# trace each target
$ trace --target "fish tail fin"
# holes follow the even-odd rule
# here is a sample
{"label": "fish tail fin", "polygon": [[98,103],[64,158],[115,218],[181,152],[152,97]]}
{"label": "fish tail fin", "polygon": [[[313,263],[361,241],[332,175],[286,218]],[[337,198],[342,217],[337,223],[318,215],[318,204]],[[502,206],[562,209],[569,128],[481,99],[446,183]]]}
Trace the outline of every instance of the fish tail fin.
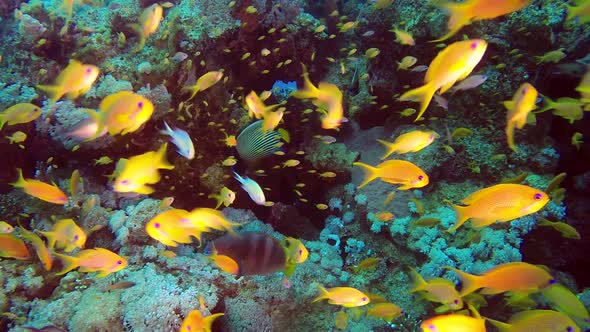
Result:
{"label": "fish tail fin", "polygon": [[454,226],[448,229],[447,228],[447,232],[453,232],[456,230],[470,218],[470,216],[468,213],[468,207],[464,207],[456,205],[453,205],[457,218],[457,220]]}
{"label": "fish tail fin", "polygon": [[573,6],[571,6],[567,5],[567,14],[566,21],[573,19],[577,16],[576,8]]}
{"label": "fish tail fin", "polygon": [[361,162],[355,162],[354,161],[353,166],[357,166],[361,168],[364,172],[365,173],[365,177],[364,181],[356,188],[361,188],[363,187],[375,179],[379,177],[378,170],[377,168],[371,166]]}
{"label": "fish tail fin", "polygon": [[510,120],[508,120],[505,131],[506,133],[507,141],[509,148],[515,152],[517,152],[517,150],[516,146],[514,142],[514,122]]}
{"label": "fish tail fin", "polygon": [[88,142],[97,139],[101,134],[105,127],[102,114],[98,111],[91,109],[85,109],[84,112],[89,115],[92,121],[97,124],[96,131],[91,137],[90,137],[84,140],[84,142]]}
{"label": "fish tail fin", "polygon": [[79,259],[76,257],[69,256],[60,254],[53,252],[52,253],[52,254],[59,258],[62,262],[63,268],[62,270],[56,273],[56,275],[62,275],[78,267],[79,265]]}
{"label": "fish tail fin", "polygon": [[412,278],[414,282],[413,284],[413,288],[409,291],[409,293],[413,293],[415,292],[424,290],[427,285],[427,283],[423,277],[414,269],[412,268],[410,272]]}
{"label": "fish tail fin", "polygon": [[401,101],[415,101],[420,103],[421,105],[419,112],[415,120],[416,122],[423,115],[426,110],[436,91],[437,87],[432,83],[428,83],[413,90],[408,91],[398,98]]}
{"label": "fish tail fin", "polygon": [[1,131],[3,127],[8,120],[7,120],[5,115],[1,113],[0,114],[0,129]]}
{"label": "fish tail fin", "polygon": [[483,277],[470,274],[466,272],[447,266],[443,268],[445,268],[452,271],[456,273],[461,281],[462,285],[461,292],[459,293],[459,297],[463,297],[473,292],[482,287],[482,283]]}
{"label": "fish tail fin", "polygon": [[329,293],[323,286],[318,283],[315,283],[315,285],[318,289],[319,291],[319,295],[311,301],[313,302],[311,303],[316,302],[325,299],[326,299],[329,297]]}
{"label": "fish tail fin", "polygon": [[377,140],[377,141],[385,146],[388,150],[385,155],[380,159],[383,160],[384,160],[389,157],[392,153],[396,152],[397,148],[397,146],[393,143],[388,142],[384,140],[378,139]]}
{"label": "fish tail fin", "polygon": [[207,196],[209,197],[207,198],[212,198],[217,200],[217,203],[215,209],[217,209],[221,206],[222,202],[222,199],[220,195],[211,194]]}
{"label": "fish tail fin", "polygon": [[50,250],[53,250],[54,247],[56,242],[56,234],[55,232],[47,231],[49,232],[40,231],[39,233],[44,236],[47,240],[47,245]]}
{"label": "fish tail fin", "polygon": [[536,114],[545,112],[551,109],[555,106],[555,102],[553,100],[546,96],[543,96],[543,101],[545,105],[545,106],[537,111],[533,112]]}
{"label": "fish tail fin", "polygon": [[164,129],[159,131],[161,134],[171,136],[171,134],[169,133],[173,132],[171,128],[169,126],[165,120],[164,123]]}
{"label": "fish tail fin", "polygon": [[145,45],[146,39],[146,38],[141,35],[140,34],[138,45],[133,49],[132,53],[137,53],[141,51]]}
{"label": "fish tail fin", "polygon": [[155,159],[157,163],[157,168],[164,169],[174,169],[175,166],[169,163],[166,159],[166,157],[167,143],[163,143],[156,153],[156,157]]}
{"label": "fish tail fin", "polygon": [[441,42],[447,40],[453,36],[463,27],[470,24],[471,18],[468,9],[470,8],[463,4],[454,3],[445,1],[435,4],[438,6],[446,10],[450,13],[450,17],[448,22],[448,26],[449,32],[439,39],[433,40],[430,42]]}
{"label": "fish tail fin", "polygon": [[299,99],[306,99],[317,98],[319,94],[319,89],[315,86],[311,82],[309,78],[309,74],[305,65],[302,62],[303,71],[303,75],[304,85],[303,89],[294,91],[291,95],[292,96]]}
{"label": "fish tail fin", "polygon": [[183,91],[188,91],[192,94],[191,95],[187,101],[189,101],[193,99],[199,91],[199,89],[197,85],[195,84],[196,85],[186,86],[181,89]]}
{"label": "fish tail fin", "polygon": [[514,330],[510,324],[499,321],[485,317],[485,320],[489,322],[493,325],[501,332],[506,332]]}
{"label": "fish tail fin", "polygon": [[59,100],[64,94],[63,88],[59,86],[55,85],[36,85],[37,88],[42,91],[49,96],[50,102],[52,104]]}
{"label": "fish tail fin", "polygon": [[13,186],[16,188],[22,188],[25,184],[26,182],[23,176],[22,169],[20,168],[16,168],[17,172],[18,172],[17,181],[9,184]]}

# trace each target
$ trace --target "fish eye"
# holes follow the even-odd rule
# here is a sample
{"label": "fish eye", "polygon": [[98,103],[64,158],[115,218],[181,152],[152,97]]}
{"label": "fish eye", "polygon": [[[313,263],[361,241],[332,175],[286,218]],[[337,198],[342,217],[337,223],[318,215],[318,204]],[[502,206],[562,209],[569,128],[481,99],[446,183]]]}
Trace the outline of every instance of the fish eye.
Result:
{"label": "fish eye", "polygon": [[86,71],[87,74],[89,74],[93,71],[92,70],[91,68],[87,68]]}
{"label": "fish eye", "polygon": [[459,300],[457,299],[453,301],[455,305],[456,304],[459,304]]}
{"label": "fish eye", "polygon": [[418,180],[423,180],[424,178],[424,176],[420,175],[419,177],[418,175]]}
{"label": "fish eye", "polygon": [[129,180],[122,180],[120,183],[123,185],[125,185],[129,184]]}
{"label": "fish eye", "polygon": [[523,88],[522,93],[523,95],[527,93],[528,89],[529,88]]}
{"label": "fish eye", "polygon": [[299,252],[300,256],[302,254],[302,250],[300,248]]}
{"label": "fish eye", "polygon": [[436,326],[433,324],[429,324],[428,327],[429,330],[433,331],[437,331]]}
{"label": "fish eye", "polygon": [[140,108],[142,108],[144,105],[145,104],[141,101],[137,103],[137,106]]}
{"label": "fish eye", "polygon": [[121,265],[123,263],[122,260],[118,260],[116,263],[119,265]]}
{"label": "fish eye", "polygon": [[35,112],[39,112],[42,110],[38,108],[34,108],[33,111]]}
{"label": "fish eye", "polygon": [[537,200],[541,199],[543,196],[541,193],[537,193],[534,195],[534,199]]}
{"label": "fish eye", "polygon": [[478,45],[478,43],[477,42],[473,42],[470,47],[472,48],[470,49],[475,49]]}
{"label": "fish eye", "polygon": [[74,235],[73,240],[76,241],[80,238],[79,237],[78,235]]}
{"label": "fish eye", "polygon": [[161,224],[160,226],[160,223],[155,223],[154,226],[156,228],[160,228]]}
{"label": "fish eye", "polygon": [[550,279],[549,282],[550,285],[552,285],[556,283],[557,281],[554,279]]}
{"label": "fish eye", "polygon": [[364,297],[360,300],[364,301],[367,301],[367,297]]}
{"label": "fish eye", "polygon": [[566,329],[567,332],[573,332],[574,330],[574,328],[570,326],[569,325]]}

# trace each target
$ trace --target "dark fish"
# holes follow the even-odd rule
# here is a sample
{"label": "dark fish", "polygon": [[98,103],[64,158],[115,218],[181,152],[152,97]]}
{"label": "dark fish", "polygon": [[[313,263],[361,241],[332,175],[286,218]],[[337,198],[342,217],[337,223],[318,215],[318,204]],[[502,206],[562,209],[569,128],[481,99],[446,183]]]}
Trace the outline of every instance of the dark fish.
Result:
{"label": "dark fish", "polygon": [[286,257],[285,251],[279,240],[267,234],[254,232],[247,232],[236,236],[229,234],[221,237],[209,243],[205,249],[205,254],[212,254],[212,246],[214,246],[218,255],[224,255],[228,256],[237,262],[239,268],[238,275],[261,275],[273,273],[285,269]]}
{"label": "dark fish", "polygon": [[20,327],[23,329],[34,332],[67,332],[67,330],[51,325],[47,326],[46,326],[39,329],[31,327]]}
{"label": "dark fish", "polygon": [[127,281],[123,281],[111,285],[106,288],[105,291],[109,291],[123,289],[127,289],[132,287],[136,285],[134,282]]}

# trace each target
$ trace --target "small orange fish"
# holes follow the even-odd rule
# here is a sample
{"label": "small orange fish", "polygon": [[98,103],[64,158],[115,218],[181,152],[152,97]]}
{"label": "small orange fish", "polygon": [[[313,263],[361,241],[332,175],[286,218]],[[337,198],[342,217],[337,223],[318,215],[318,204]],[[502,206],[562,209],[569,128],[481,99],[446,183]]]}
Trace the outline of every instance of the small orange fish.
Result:
{"label": "small orange fish", "polygon": [[[438,53],[428,68],[424,80],[426,84],[421,87],[408,91],[398,98],[401,101],[416,101],[422,104],[415,121],[417,121],[425,112],[435,92],[442,94],[448,90],[458,81],[465,79],[474,69],[483,57],[487,47],[487,41],[480,39],[473,39],[453,43]],[[475,0],[484,2],[488,0]]]}
{"label": "small orange fish", "polygon": [[194,227],[190,222],[188,211],[180,209],[170,209],[157,215],[148,222],[145,227],[147,234],[154,239],[168,246],[177,247],[178,243],[185,244],[193,243],[192,242],[191,236],[194,236],[200,244],[202,234],[205,230]]}
{"label": "small orange fish", "polygon": [[491,319],[487,319],[491,324],[495,326],[501,331],[556,331],[579,332],[581,331],[577,324],[568,316],[561,312],[550,310],[529,310],[527,311],[519,312],[511,317],[508,323],[501,322]]}
{"label": "small orange fish", "polygon": [[127,265],[127,260],[113,252],[103,248],[95,248],[93,249],[86,249],[81,251],[75,256],[70,256],[54,253],[57,257],[61,259],[64,267],[62,271],[55,274],[58,275],[62,275],[78,267],[80,272],[99,272],[95,277],[100,278],[105,277],[110,274],[124,269]]}
{"label": "small orange fish", "polygon": [[182,87],[182,91],[188,91],[192,94],[188,100],[192,100],[198,92],[203,91],[213,86],[223,78],[223,73],[220,71],[211,71],[204,74],[198,79],[194,85]]}
{"label": "small orange fish", "polygon": [[339,310],[335,315],[335,327],[340,330],[344,330],[347,328],[348,324],[348,316],[344,310]]}
{"label": "small orange fish", "polygon": [[447,315],[443,315],[432,317],[422,322],[421,327],[424,332],[475,332],[486,332],[485,324],[485,320],[478,316],[476,317],[472,317],[459,314],[451,314]]}
{"label": "small orange fish", "polygon": [[136,285],[136,283],[129,281],[122,281],[108,286],[105,290],[106,291],[118,290],[131,288],[132,287]]}
{"label": "small orange fish", "polygon": [[411,275],[414,282],[413,287],[410,293],[419,292],[424,292],[428,295],[424,297],[431,301],[443,304],[443,306],[436,309],[436,312],[444,312],[450,310],[458,310],[463,308],[463,302],[459,293],[455,288],[454,282],[443,278],[436,278],[432,279],[427,282],[416,270],[411,269]]}
{"label": "small orange fish", "polygon": [[382,258],[370,257],[369,257],[360,262],[357,266],[352,267],[353,271],[357,273],[363,270],[367,270],[376,267],[381,260],[382,262]]}
{"label": "small orange fish", "polygon": [[0,113],[0,131],[5,124],[12,125],[27,123],[31,122],[38,118],[41,114],[41,108],[33,104],[27,103],[19,103],[8,108]]}
{"label": "small orange fish", "polygon": [[55,246],[58,249],[64,249],[64,251],[68,253],[77,248],[83,248],[85,244],[87,237],[84,231],[71,219],[61,219],[53,227],[51,231],[45,232],[39,232],[44,236],[45,236],[48,242],[48,248],[52,250]]}
{"label": "small orange fish", "polygon": [[379,139],[376,140],[381,143],[386,147],[388,151],[381,159],[382,161],[394,153],[401,154],[412,152],[417,152],[427,147],[434,142],[435,139],[439,137],[439,136],[436,132],[430,131],[415,130],[410,132],[403,134],[397,137],[393,143],[392,143]]}
{"label": "small orange fish", "polygon": [[348,287],[337,287],[326,289],[320,285],[316,284],[321,294],[311,302],[316,302],[322,300],[327,299],[328,303],[341,306],[350,308],[362,306],[367,305],[370,301],[369,297],[365,294],[358,290],[354,288]]}
{"label": "small orange fish", "polygon": [[29,258],[30,254],[24,242],[12,234],[0,234],[0,257],[13,258],[19,260],[25,260]]}
{"label": "small orange fish", "polygon": [[62,98],[63,95],[67,95],[68,99],[74,99],[88,92],[99,75],[99,68],[93,65],[83,64],[75,60],[71,60],[67,67],[59,74],[55,81],[55,85],[37,85],[36,87],[46,93],[49,97],[51,103],[54,103]]}
{"label": "small orange fish", "polygon": [[479,293],[486,295],[498,294],[509,291],[530,292],[538,291],[554,283],[555,279],[547,272],[545,268],[522,262],[513,262],[499,265],[487,271],[482,276],[476,276],[450,267],[446,267],[455,272],[459,277],[462,282],[462,288],[459,296],[462,297],[484,287]]}
{"label": "small orange fish", "polygon": [[459,31],[462,27],[470,24],[476,21],[492,19],[501,16],[517,11],[527,6],[532,0],[497,0],[493,1],[485,0],[469,0],[461,3],[451,2],[445,2],[437,3],[437,5],[449,11],[451,16],[448,22],[449,33],[432,42],[438,42],[443,41],[451,37]]}
{"label": "small orange fish", "polygon": [[130,26],[139,36],[139,43],[133,51],[134,53],[139,52],[143,48],[148,37],[156,32],[158,28],[163,17],[163,10],[162,6],[156,3],[144,9],[140,16],[138,24],[131,24]]}
{"label": "small orange fish", "polygon": [[354,162],[352,166],[359,166],[365,173],[365,178],[358,188],[362,188],[363,187],[375,179],[379,178],[384,182],[395,184],[401,184],[398,190],[406,190],[414,188],[420,188],[428,185],[429,179],[422,169],[410,162],[402,160],[388,160],[374,167],[360,162]]}
{"label": "small orange fish", "polygon": [[232,258],[226,255],[219,255],[213,243],[211,247],[212,248],[211,255],[207,257],[218,267],[223,271],[230,274],[237,275],[239,274],[239,266],[237,262]]}
{"label": "small orange fish", "polygon": [[405,31],[395,28],[391,30],[388,31],[394,32],[396,36],[395,42],[397,42],[401,44],[401,45],[405,45],[414,46],[415,42],[413,36],[409,33]]}
{"label": "small orange fish", "polygon": [[22,188],[24,192],[32,196],[51,203],[63,205],[68,201],[66,194],[62,191],[55,185],[51,185],[34,179],[25,179],[22,173],[22,169],[18,168],[17,167],[18,177],[17,181],[10,184],[16,188]]}
{"label": "small orange fish", "polygon": [[[218,313],[203,317],[202,313],[198,309],[190,311],[181,324],[180,332],[211,332],[213,322],[215,319],[224,315],[224,313]],[[201,299],[201,310],[206,309]]]}
{"label": "small orange fish", "polygon": [[21,227],[20,230],[23,237],[27,240],[31,242],[36,251],[37,255],[41,261],[46,271],[50,271],[52,267],[53,261],[52,255],[47,247],[41,238],[34,233]]}
{"label": "small orange fish", "polygon": [[514,141],[514,128],[522,129],[527,122],[527,118],[530,112],[536,108],[535,104],[537,99],[538,93],[536,89],[529,83],[524,83],[519,87],[512,100],[503,103],[508,110],[507,117],[506,115],[507,122],[505,130],[509,147],[514,151],[517,151]]}
{"label": "small orange fish", "polygon": [[390,322],[403,314],[403,310],[395,304],[391,303],[378,303],[367,309],[367,315],[372,317],[381,318],[386,321]]}
{"label": "small orange fish", "polygon": [[382,212],[375,214],[375,218],[382,222],[388,222],[393,220],[394,218],[394,214],[388,211],[383,211],[385,212]]}

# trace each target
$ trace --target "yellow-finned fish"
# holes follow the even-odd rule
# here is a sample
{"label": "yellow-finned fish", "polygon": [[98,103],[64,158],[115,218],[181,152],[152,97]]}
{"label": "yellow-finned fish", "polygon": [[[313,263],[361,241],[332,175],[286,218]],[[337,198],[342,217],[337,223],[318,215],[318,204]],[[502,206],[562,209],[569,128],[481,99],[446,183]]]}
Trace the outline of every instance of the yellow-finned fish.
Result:
{"label": "yellow-finned fish", "polygon": [[223,78],[223,73],[220,71],[211,71],[204,74],[198,79],[194,85],[182,87],[182,91],[188,91],[192,94],[188,100],[192,100],[198,92],[208,89],[214,85],[218,82]]}
{"label": "yellow-finned fish", "polygon": [[59,100],[65,95],[70,99],[74,99],[88,92],[99,75],[99,68],[96,66],[82,63],[72,59],[68,65],[58,76],[55,80],[54,85],[37,85],[36,87],[46,93],[49,97],[52,104]]}
{"label": "yellow-finned fish", "polygon": [[439,136],[436,132],[430,131],[415,130],[410,132],[403,134],[397,137],[393,143],[388,142],[384,140],[378,139],[377,141],[381,143],[386,147],[388,151],[381,159],[382,161],[394,153],[401,154],[412,152],[417,152],[425,148],[431,144]]}
{"label": "yellow-finned fish", "polygon": [[421,188],[429,184],[429,178],[424,171],[414,164],[404,160],[388,160],[374,167],[360,162],[354,162],[352,166],[359,166],[365,173],[365,177],[362,183],[358,187],[360,189],[375,179],[379,178],[384,182],[395,184],[401,184],[398,190],[406,190],[414,188]]}
{"label": "yellow-finned fish", "polygon": [[159,169],[164,169],[171,170],[175,167],[166,160],[166,156],[167,142],[160,147],[158,151],[152,151],[139,155],[134,156],[128,159],[120,159],[116,166],[115,175],[115,179],[113,187],[116,192],[133,192],[141,194],[150,194],[155,190],[147,184],[154,184],[160,181]]}
{"label": "yellow-finned fish", "polygon": [[139,42],[133,52],[136,53],[142,50],[148,37],[155,33],[157,30],[163,17],[163,9],[161,5],[156,3],[144,9],[141,14],[139,19],[139,23],[135,24],[131,24],[130,27],[135,30],[139,37]]}
{"label": "yellow-finned fish", "polygon": [[315,298],[312,302],[316,302],[322,300],[327,299],[329,304],[337,305],[349,308],[362,306],[366,305],[370,303],[370,299],[367,295],[360,291],[354,288],[348,287],[336,287],[327,289],[318,284],[316,284],[321,294]]}
{"label": "yellow-finned fish", "polygon": [[422,322],[421,327],[423,332],[486,332],[485,323],[485,319],[482,319],[478,314],[476,317],[472,317],[460,314],[450,314],[446,315],[441,315],[430,318]]}
{"label": "yellow-finned fish", "polygon": [[98,278],[102,278],[112,273],[117,272],[125,268],[127,265],[126,259],[107,249],[103,248],[96,248],[92,249],[86,249],[81,251],[75,256],[69,256],[56,253],[52,253],[62,260],[63,270],[55,274],[58,275],[62,275],[76,268],[80,267],[80,272],[100,272],[95,276]]}
{"label": "yellow-finned fish", "polygon": [[215,209],[219,208],[222,204],[226,207],[230,206],[234,201],[236,197],[236,195],[233,191],[226,187],[223,187],[220,192],[220,193],[216,195],[215,194],[211,194],[207,197],[209,198],[213,198],[217,200],[217,204],[215,208]]}
{"label": "yellow-finned fish", "polygon": [[538,93],[536,89],[529,83],[524,83],[519,88],[512,99],[512,100],[502,102],[508,111],[506,118],[507,122],[505,130],[509,147],[514,151],[516,151],[516,147],[514,141],[514,128],[522,129],[527,122],[527,118],[530,112],[536,108],[535,104],[537,99]]}
{"label": "yellow-finned fish", "polygon": [[51,256],[50,250],[39,236],[32,232],[21,227],[19,228],[23,238],[31,242],[31,243],[35,249],[37,255],[46,271],[50,271],[52,267],[53,261],[52,254]]}
{"label": "yellow-finned fish", "polygon": [[0,113],[0,131],[5,124],[12,125],[28,123],[38,118],[42,114],[41,108],[33,104],[27,103],[19,103],[8,108]]}
{"label": "yellow-finned fish", "polygon": [[53,250],[54,248],[61,249],[68,253],[77,248],[83,248],[87,239],[85,232],[77,225],[73,219],[63,219],[56,222],[51,231],[40,232],[47,240],[49,249]]}
{"label": "yellow-finned fish", "polygon": [[25,179],[22,173],[22,169],[18,168],[17,167],[18,177],[17,181],[10,184],[16,188],[21,188],[26,193],[32,196],[51,203],[63,205],[68,201],[68,198],[64,192],[55,185],[51,185],[34,179]]}
{"label": "yellow-finned fish", "polygon": [[566,315],[560,312],[551,310],[526,310],[513,315],[507,323],[502,322],[487,318],[490,323],[495,326],[501,331],[557,331],[580,332],[579,326],[570,318]]}
{"label": "yellow-finned fish", "polygon": [[421,107],[415,121],[417,121],[425,112],[435,92],[442,94],[448,90],[458,81],[465,79],[473,70],[481,60],[487,48],[487,41],[480,39],[473,39],[456,42],[448,46],[440,52],[438,54],[431,63],[426,73],[424,80],[426,84],[418,88],[409,91],[400,96],[398,100],[405,101],[417,101],[421,103]]}
{"label": "yellow-finned fish", "polygon": [[461,3],[451,2],[441,2],[436,4],[447,10],[451,16],[448,22],[448,26],[449,32],[442,37],[431,42],[438,42],[443,41],[451,37],[459,31],[462,27],[470,24],[475,21],[491,19],[508,14],[521,9],[529,4],[532,0],[497,0],[493,1],[485,0],[469,0]]}
{"label": "yellow-finned fish", "polygon": [[150,100],[140,95],[130,91],[123,91],[109,95],[102,100],[99,106],[99,111],[87,110],[87,112],[92,118],[97,125],[96,131],[94,136],[85,141],[93,140],[100,136],[105,128],[111,136],[119,135],[125,135],[136,131],[145,123],[150,119],[154,111],[154,105]]}
{"label": "yellow-finned fish", "polygon": [[497,222],[508,222],[521,217],[537,212],[549,202],[549,196],[542,191],[525,185],[517,184],[500,184],[482,189],[465,198],[461,203],[467,206],[454,205],[457,216],[457,221],[455,225],[446,231],[453,232],[469,219],[472,219],[472,227],[479,228],[487,226]]}

